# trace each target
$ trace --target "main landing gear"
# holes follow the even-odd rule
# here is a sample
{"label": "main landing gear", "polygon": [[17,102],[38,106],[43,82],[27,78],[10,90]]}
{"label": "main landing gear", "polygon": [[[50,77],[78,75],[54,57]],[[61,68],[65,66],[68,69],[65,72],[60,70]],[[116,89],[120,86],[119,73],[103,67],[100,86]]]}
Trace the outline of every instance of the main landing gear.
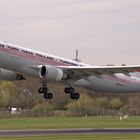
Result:
{"label": "main landing gear", "polygon": [[75,93],[75,89],[72,87],[66,87],[65,89],[65,93],[68,94],[70,94],[70,98],[73,99],[79,99],[80,98],[80,94],[79,93]]}
{"label": "main landing gear", "polygon": [[[41,94],[43,94],[45,99],[52,99],[53,98],[53,94],[51,92],[47,92],[49,91],[47,85],[47,83],[46,82],[42,82],[42,87],[40,87],[38,92]],[[76,99],[76,100],[80,98],[80,94],[75,92],[75,89],[72,87],[66,87],[65,89],[65,93],[68,94],[70,94],[70,98],[72,99]]]}
{"label": "main landing gear", "polygon": [[52,99],[53,98],[53,94],[48,92],[48,88],[46,87],[40,87],[39,89],[39,93],[42,94],[44,94],[44,98],[47,99]]}

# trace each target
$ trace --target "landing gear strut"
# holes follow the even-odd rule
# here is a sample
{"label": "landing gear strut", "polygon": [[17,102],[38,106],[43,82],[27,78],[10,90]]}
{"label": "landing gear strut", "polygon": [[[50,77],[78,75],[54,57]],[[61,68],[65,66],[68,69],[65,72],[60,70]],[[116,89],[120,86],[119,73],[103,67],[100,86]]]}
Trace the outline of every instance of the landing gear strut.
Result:
{"label": "landing gear strut", "polygon": [[70,94],[70,98],[73,99],[79,99],[80,98],[80,94],[79,93],[75,93],[75,89],[72,87],[66,87],[65,89],[65,93],[68,94]]}
{"label": "landing gear strut", "polygon": [[48,92],[48,88],[46,83],[45,85],[43,82],[43,87],[41,87],[39,88],[39,92],[40,94],[44,94],[44,98],[47,99],[52,99],[53,98],[53,94]]}

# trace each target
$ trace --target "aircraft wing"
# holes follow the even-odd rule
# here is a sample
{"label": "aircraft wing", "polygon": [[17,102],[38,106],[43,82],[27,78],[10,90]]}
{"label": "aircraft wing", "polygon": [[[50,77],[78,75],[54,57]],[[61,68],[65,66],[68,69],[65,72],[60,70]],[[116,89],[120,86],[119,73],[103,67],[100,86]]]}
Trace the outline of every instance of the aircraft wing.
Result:
{"label": "aircraft wing", "polygon": [[130,73],[135,72],[140,72],[140,65],[135,65],[131,66],[85,66],[87,67],[83,66],[85,67],[69,66],[65,66],[59,67],[62,69],[67,72],[68,70],[72,76],[72,78],[77,79],[84,78],[90,76],[95,76],[101,78],[100,76],[104,74],[112,76],[115,76],[115,74],[120,73],[124,74],[125,75],[130,76]]}

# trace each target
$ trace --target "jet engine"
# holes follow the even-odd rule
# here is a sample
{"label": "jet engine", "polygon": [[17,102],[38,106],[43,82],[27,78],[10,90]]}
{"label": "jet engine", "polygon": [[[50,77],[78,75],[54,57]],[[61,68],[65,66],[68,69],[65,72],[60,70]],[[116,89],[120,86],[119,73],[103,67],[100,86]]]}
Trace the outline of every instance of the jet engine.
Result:
{"label": "jet engine", "polygon": [[62,69],[52,66],[48,65],[43,65],[45,66],[41,66],[39,73],[40,78],[43,78],[50,81],[57,81],[66,80],[67,79],[67,75],[64,73]]}
{"label": "jet engine", "polygon": [[10,81],[19,80],[23,80],[24,78],[22,75],[18,74],[15,72],[9,70],[3,69],[1,67],[0,72],[0,80],[6,80]]}

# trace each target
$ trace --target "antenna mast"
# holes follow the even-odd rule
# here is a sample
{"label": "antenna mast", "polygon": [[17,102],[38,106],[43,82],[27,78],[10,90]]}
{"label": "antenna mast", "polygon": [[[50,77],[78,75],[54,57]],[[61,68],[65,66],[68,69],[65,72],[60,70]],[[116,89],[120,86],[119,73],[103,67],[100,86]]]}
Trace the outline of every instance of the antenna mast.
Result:
{"label": "antenna mast", "polygon": [[78,62],[80,62],[80,59],[78,57],[78,52],[79,54],[78,49],[76,49],[76,55],[75,59],[72,59]]}

